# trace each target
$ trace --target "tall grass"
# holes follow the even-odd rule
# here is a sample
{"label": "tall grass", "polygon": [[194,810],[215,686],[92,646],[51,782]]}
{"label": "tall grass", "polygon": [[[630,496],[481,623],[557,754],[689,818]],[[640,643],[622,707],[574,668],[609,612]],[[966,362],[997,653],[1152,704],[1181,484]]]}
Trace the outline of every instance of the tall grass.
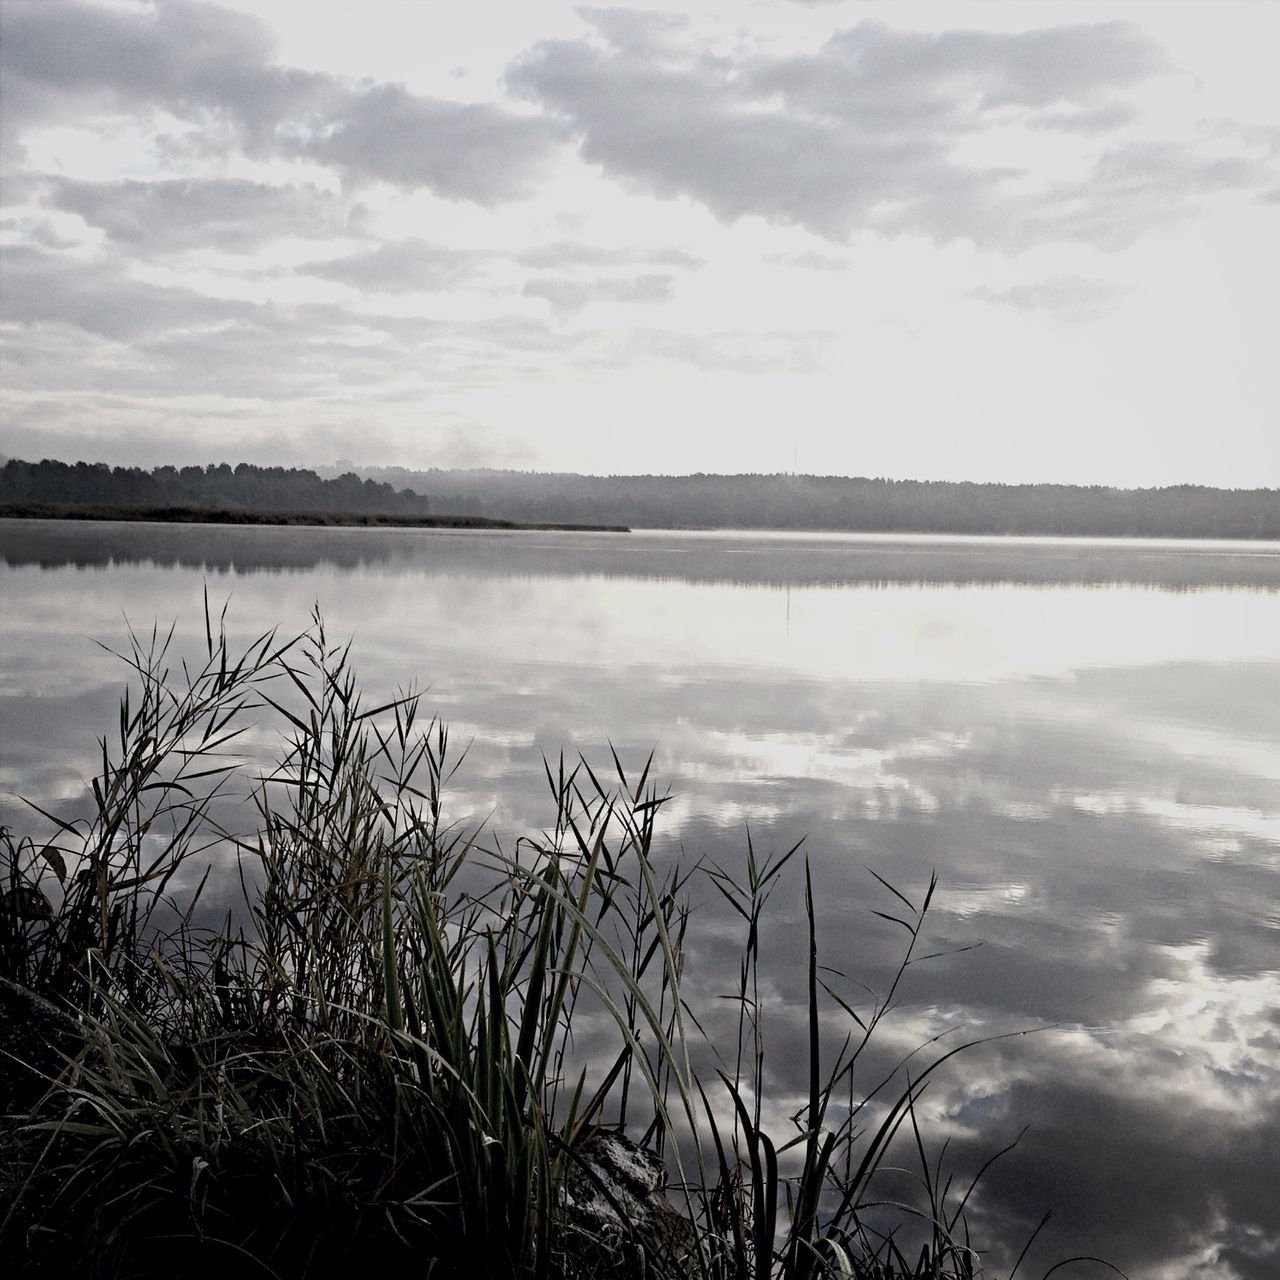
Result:
{"label": "tall grass", "polygon": [[[413,695],[366,709],[345,648],[330,643],[318,614],[307,634],[282,642],[271,632],[236,650],[206,602],[204,661],[193,667],[172,657],[172,635],[134,636],[124,656],[133,680],[112,739],[103,741],[90,818],[72,822],[44,812],[48,841],[0,833],[0,950],[7,975],[82,1017],[87,1047],[24,1113],[0,1122],[0,1252],[25,1275],[105,1277],[218,1274],[319,1278],[382,1265],[437,1276],[578,1277],[615,1271],[721,1280],[975,1275],[980,1267],[963,1229],[966,1197],[939,1186],[916,1123],[915,1103],[928,1080],[957,1050],[924,1045],[919,1058],[859,1095],[854,1072],[915,958],[934,884],[917,901],[886,884],[905,943],[898,975],[882,999],[858,1010],[823,969],[806,864],[808,1095],[789,1133],[769,1132],[766,1021],[760,995],[762,918],[797,849],[762,859],[748,840],[744,869],[667,867],[653,852],[662,799],[647,766],[632,777],[614,755],[608,776],[561,761],[547,763],[552,823],[508,849],[447,822],[443,794],[462,757]],[[666,1160],[680,1231],[593,1239],[565,1193],[570,1176],[593,1180],[581,1153],[597,1130],[622,1130]],[[700,1076],[691,1065],[707,1048],[698,1014],[681,995],[693,874],[710,885],[744,927],[731,1040],[711,1046],[720,1068]],[[876,1182],[894,1145],[918,1151],[920,1203],[886,1208]],[[205,900],[212,865],[240,876],[239,906],[216,913]],[[260,761],[264,725],[277,737],[274,764]],[[826,1009],[857,1030],[832,1042]]]}

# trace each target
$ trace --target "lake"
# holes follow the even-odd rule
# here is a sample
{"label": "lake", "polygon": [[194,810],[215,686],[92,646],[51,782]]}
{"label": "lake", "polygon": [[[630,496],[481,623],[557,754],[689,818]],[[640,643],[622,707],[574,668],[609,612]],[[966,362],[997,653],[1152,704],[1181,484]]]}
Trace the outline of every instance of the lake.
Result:
{"label": "lake", "polygon": [[[415,685],[470,752],[450,788],[450,815],[506,841],[551,819],[542,757],[644,763],[672,790],[660,824],[663,852],[739,864],[747,846],[783,851],[803,836],[813,867],[824,962],[883,990],[901,933],[875,913],[892,902],[870,870],[917,899],[935,868],[941,884],[925,930],[936,959],[912,968],[881,1048],[892,1057],[953,1026],[966,1036],[1037,1029],[963,1054],[925,1096],[922,1128],[962,1181],[1028,1125],[1019,1145],[984,1176],[970,1214],[973,1238],[1005,1269],[1047,1209],[1054,1213],[1019,1275],[1036,1276],[1068,1253],[1102,1254],[1136,1279],[1280,1274],[1280,544],[639,532],[622,535],[0,522],[0,821],[20,831],[39,829],[17,795],[72,815],[83,808],[99,735],[111,730],[125,670],[93,641],[120,646],[126,624],[178,623],[180,645],[202,637],[202,590],[227,611],[232,634],[302,630],[318,601],[332,637],[347,637],[371,698]],[[803,1093],[791,1029],[803,975],[802,874],[780,889],[763,948],[772,975],[770,1073],[783,1099]],[[737,956],[703,886],[687,960],[694,992],[712,1000]]]}

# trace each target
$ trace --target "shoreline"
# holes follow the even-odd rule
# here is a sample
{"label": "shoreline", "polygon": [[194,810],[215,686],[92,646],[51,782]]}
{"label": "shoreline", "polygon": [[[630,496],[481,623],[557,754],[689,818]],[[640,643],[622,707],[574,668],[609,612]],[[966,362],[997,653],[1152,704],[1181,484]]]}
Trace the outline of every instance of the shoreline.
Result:
{"label": "shoreline", "polygon": [[133,507],[110,504],[68,504],[33,502],[0,503],[0,518],[27,519],[298,527],[378,527],[615,533],[631,533],[629,526],[567,522],[524,522],[468,515],[419,516],[388,514],[189,507]]}
{"label": "shoreline", "polygon": [[859,538],[875,542],[954,540],[998,545],[1013,542],[1073,543],[1101,545],[1147,544],[1153,547],[1183,543],[1253,544],[1280,548],[1280,537],[1255,534],[1103,533],[990,530],[985,531],[917,528],[815,527],[748,525],[631,525],[566,521],[523,521],[475,515],[417,515],[303,510],[188,506],[179,505],[147,507],[105,503],[61,503],[17,501],[0,503],[0,520],[88,521],[258,527],[371,528],[414,528],[448,530],[614,533],[676,533],[716,539],[738,536],[763,536],[797,540]]}

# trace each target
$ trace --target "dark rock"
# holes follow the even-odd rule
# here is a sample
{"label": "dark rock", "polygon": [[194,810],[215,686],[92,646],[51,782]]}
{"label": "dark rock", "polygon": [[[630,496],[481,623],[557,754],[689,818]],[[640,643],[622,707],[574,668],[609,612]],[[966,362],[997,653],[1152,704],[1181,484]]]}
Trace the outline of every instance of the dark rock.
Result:
{"label": "dark rock", "polygon": [[603,1277],[655,1275],[674,1278],[686,1275],[686,1260],[694,1245],[693,1229],[687,1219],[666,1196],[666,1171],[659,1156],[636,1145],[622,1133],[601,1131],[576,1148],[565,1183],[565,1202],[571,1239],[567,1242],[584,1274]]}
{"label": "dark rock", "polygon": [[76,1019],[24,987],[0,977],[0,1116],[25,1113],[46,1091],[51,1080],[61,1074],[67,1059],[79,1053],[85,1043],[85,1033]]}

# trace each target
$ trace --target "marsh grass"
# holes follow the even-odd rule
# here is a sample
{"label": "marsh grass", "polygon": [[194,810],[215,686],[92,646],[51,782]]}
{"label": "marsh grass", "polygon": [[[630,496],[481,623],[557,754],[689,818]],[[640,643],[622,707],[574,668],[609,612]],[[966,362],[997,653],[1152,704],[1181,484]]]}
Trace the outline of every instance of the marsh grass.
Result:
{"label": "marsh grass", "polygon": [[[744,869],[667,867],[653,852],[663,798],[649,772],[547,762],[552,824],[508,849],[446,822],[443,794],[460,759],[443,724],[422,718],[416,695],[366,709],[345,648],[330,643],[318,614],[307,634],[282,642],[271,632],[236,650],[206,601],[203,661],[191,666],[173,656],[172,633],[135,636],[122,656],[133,678],[113,737],[102,742],[90,818],[73,822],[39,810],[52,839],[0,838],[0,950],[7,975],[82,1017],[87,1047],[28,1111],[0,1123],[0,1251],[28,1275],[323,1277],[385,1266],[438,1276],[577,1277],[616,1271],[736,1280],[973,1275],[981,1268],[963,1227],[966,1202],[929,1159],[915,1111],[922,1088],[959,1049],[931,1043],[861,1094],[854,1073],[918,954],[934,884],[918,899],[880,882],[905,945],[897,975],[883,997],[858,1006],[821,964],[811,884],[799,847],[762,859],[748,839]],[[794,865],[803,874],[807,928],[807,1095],[788,1133],[769,1132],[760,935],[768,900]],[[689,1225],[674,1246],[634,1237],[602,1251],[567,1211],[563,1186],[598,1129],[621,1129],[666,1160],[672,1201]],[[692,875],[703,877],[744,928],[730,1039],[708,1046],[719,1067],[698,1075],[706,1033],[682,992]],[[890,1151],[915,1156],[917,1203],[887,1205],[876,1187]],[[216,914],[202,900],[212,858],[240,867],[241,910]],[[265,723],[276,727],[279,749],[269,766],[250,750]]]}

